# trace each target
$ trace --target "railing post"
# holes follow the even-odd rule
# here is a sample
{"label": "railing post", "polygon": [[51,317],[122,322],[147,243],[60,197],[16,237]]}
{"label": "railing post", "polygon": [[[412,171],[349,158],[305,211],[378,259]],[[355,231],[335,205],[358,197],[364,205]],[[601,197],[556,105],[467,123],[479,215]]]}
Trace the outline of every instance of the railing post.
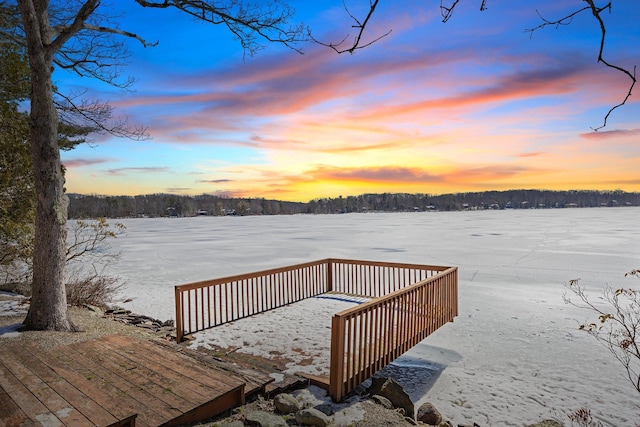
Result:
{"label": "railing post", "polygon": [[333,263],[332,259],[327,259],[327,292],[329,292],[333,291],[334,287],[333,286]]}
{"label": "railing post", "polygon": [[330,368],[329,389],[329,394],[336,403],[340,402],[343,396],[344,374],[345,326],[345,318],[335,315],[332,317],[331,340]]}
{"label": "railing post", "polygon": [[178,286],[174,286],[175,294],[175,303],[176,313],[175,320],[176,338],[176,342],[179,343],[182,341],[183,335],[183,330],[182,307],[182,294]]}
{"label": "railing post", "polygon": [[454,306],[453,317],[458,316],[459,312],[458,299],[458,268],[454,266],[454,270],[452,275],[453,285],[453,300]]}

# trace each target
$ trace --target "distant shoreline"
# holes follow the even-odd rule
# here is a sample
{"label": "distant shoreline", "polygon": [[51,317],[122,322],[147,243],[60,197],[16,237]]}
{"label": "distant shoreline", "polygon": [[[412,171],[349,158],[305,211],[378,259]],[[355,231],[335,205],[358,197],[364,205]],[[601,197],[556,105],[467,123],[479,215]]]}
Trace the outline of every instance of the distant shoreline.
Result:
{"label": "distant shoreline", "polygon": [[113,218],[224,216],[315,214],[338,214],[358,212],[417,212],[483,210],[578,208],[611,207],[627,207],[640,206],[640,192],[582,190],[555,191],[547,190],[508,190],[465,193],[455,193],[439,195],[396,193],[380,193],[355,196],[316,199],[308,202],[293,202],[260,198],[238,198],[209,195],[189,196],[166,194],[156,194],[132,196],[112,196],[69,194],[69,219],[76,219],[106,217]]}

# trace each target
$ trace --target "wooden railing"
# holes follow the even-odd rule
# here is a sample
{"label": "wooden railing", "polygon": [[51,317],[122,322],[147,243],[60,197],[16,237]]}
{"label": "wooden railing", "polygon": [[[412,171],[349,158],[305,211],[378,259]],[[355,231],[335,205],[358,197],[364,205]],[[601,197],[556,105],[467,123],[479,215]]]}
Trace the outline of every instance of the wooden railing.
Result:
{"label": "wooden railing", "polygon": [[453,320],[458,313],[457,292],[457,267],[441,269],[440,273],[376,299],[343,311],[335,315],[332,320],[331,359],[329,385],[329,393],[336,403],[363,382],[421,341],[441,326]]}
{"label": "wooden railing", "polygon": [[326,260],[313,262],[193,283],[175,286],[176,317],[175,322],[177,342],[181,342],[186,334],[190,334],[306,299],[329,291],[328,272],[328,264]]}
{"label": "wooden railing", "polygon": [[177,342],[181,342],[185,335],[203,330],[329,292],[362,296],[374,299],[337,314],[332,318],[330,375],[328,380],[317,379],[318,385],[325,386],[334,400],[339,401],[358,385],[394,360],[458,314],[457,289],[457,268],[411,264],[362,261],[339,259],[327,259],[318,261],[183,285],[175,286]]}
{"label": "wooden railing", "polygon": [[383,296],[433,276],[447,269],[449,267],[434,266],[415,264],[365,261],[338,259],[328,259],[330,276],[330,289],[335,292],[364,296],[374,298]]}

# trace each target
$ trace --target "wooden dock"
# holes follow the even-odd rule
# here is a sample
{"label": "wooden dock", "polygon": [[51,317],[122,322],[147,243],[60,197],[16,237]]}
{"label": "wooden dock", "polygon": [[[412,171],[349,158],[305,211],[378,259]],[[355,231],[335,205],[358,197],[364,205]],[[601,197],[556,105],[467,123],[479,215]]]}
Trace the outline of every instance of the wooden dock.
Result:
{"label": "wooden dock", "polygon": [[260,374],[239,376],[194,357],[181,346],[141,340],[118,335],[112,335],[89,341],[45,350],[33,345],[13,344],[9,341],[3,342],[0,348],[0,427],[27,426],[161,426],[166,427],[183,425],[212,417],[232,408],[244,404],[246,388],[253,392],[272,380]]}

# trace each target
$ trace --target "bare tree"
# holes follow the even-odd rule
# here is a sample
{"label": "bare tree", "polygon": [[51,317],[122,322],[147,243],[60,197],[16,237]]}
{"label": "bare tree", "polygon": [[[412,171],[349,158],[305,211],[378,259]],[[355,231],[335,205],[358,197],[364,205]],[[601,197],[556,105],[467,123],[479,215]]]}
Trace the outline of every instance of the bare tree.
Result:
{"label": "bare tree", "polygon": [[[120,70],[125,54],[124,46],[117,37],[135,38],[145,46],[153,45],[134,33],[120,29],[99,11],[100,0],[79,0],[71,2],[52,2],[45,0],[16,0],[22,24],[22,34],[11,34],[11,37],[22,37],[28,54],[31,75],[30,118],[30,143],[36,196],[35,241],[33,256],[33,280],[31,305],[23,326],[29,329],[71,331],[76,329],[67,314],[67,301],[64,283],[64,269],[66,258],[66,227],[68,199],[64,192],[64,181],[58,139],[60,116],[57,107],[73,121],[73,117],[81,117],[104,131],[129,136],[141,136],[144,130],[129,131],[127,126],[104,127],[98,117],[106,111],[94,102],[78,109],[72,96],[57,100],[52,82],[52,74],[55,67],[71,70],[79,75],[94,78],[124,88],[131,84],[131,79],[121,79]],[[246,52],[253,53],[261,48],[260,39],[293,47],[308,34],[302,26],[288,26],[294,10],[277,2],[262,5],[236,0],[209,2],[196,0],[176,2],[136,0],[143,7],[169,8],[173,7],[209,23],[224,25],[237,37]],[[3,1],[0,6],[3,13],[12,13],[16,8],[12,2]]]}

